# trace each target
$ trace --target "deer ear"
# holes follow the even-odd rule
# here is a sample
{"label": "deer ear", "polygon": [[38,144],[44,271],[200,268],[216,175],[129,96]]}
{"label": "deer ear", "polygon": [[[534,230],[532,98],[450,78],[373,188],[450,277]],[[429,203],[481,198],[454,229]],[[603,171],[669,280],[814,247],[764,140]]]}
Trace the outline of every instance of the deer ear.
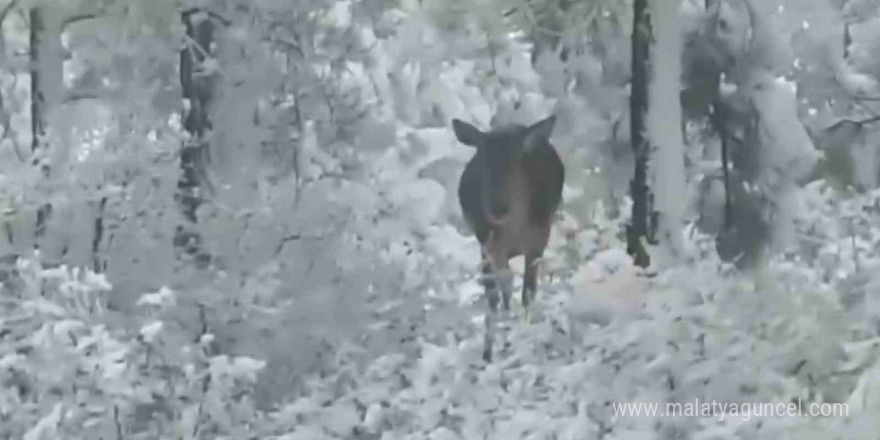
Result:
{"label": "deer ear", "polygon": [[554,115],[544,119],[527,128],[523,143],[524,151],[529,152],[534,151],[549,142],[550,137],[555,124],[556,116]]}
{"label": "deer ear", "polygon": [[472,125],[457,119],[453,119],[452,124],[454,132],[459,142],[471,146],[479,146],[482,142],[484,135],[481,131]]}

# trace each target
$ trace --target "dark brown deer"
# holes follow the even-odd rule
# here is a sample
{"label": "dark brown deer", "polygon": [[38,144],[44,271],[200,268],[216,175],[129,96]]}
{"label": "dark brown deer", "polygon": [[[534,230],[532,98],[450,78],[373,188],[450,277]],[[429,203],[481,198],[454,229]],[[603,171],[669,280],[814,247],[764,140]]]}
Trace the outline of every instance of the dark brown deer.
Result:
{"label": "dark brown deer", "polygon": [[536,296],[538,263],[547,245],[555,212],[561,202],[564,179],[564,165],[549,140],[555,121],[555,116],[551,116],[531,126],[513,125],[485,132],[457,119],[452,122],[456,137],[462,143],[476,148],[476,153],[464,170],[459,185],[459,199],[464,216],[480,241],[483,260],[483,281],[490,309],[486,321],[486,336],[483,357],[487,362],[491,360],[495,316],[498,307],[500,283],[504,309],[509,311],[512,286],[512,274],[509,269],[509,259],[521,255],[525,255],[525,270],[522,293],[522,305],[527,308]]}

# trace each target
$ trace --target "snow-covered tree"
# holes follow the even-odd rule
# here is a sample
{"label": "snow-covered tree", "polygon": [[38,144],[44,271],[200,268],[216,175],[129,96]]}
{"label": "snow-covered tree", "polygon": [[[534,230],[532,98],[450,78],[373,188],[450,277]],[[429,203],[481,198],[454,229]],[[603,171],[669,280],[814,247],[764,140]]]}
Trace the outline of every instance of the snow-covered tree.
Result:
{"label": "snow-covered tree", "polygon": [[[875,149],[876,0],[648,0],[639,2],[544,0],[82,1],[0,0],[0,383],[0,438],[441,438],[872,438],[877,431],[878,232]],[[509,123],[531,124],[551,114],[558,116],[552,139],[567,165],[564,199],[545,256],[539,290],[528,321],[505,320],[493,364],[483,363],[478,243],[461,220],[455,187],[472,150],[456,142],[449,123],[455,117],[484,129]],[[620,414],[620,404],[685,404],[696,399],[746,405],[756,403],[849,404],[846,417],[743,417],[703,413],[688,418]],[[634,223],[630,186],[637,158],[648,164],[643,181],[654,198],[637,216],[656,224],[658,247],[646,246],[652,269],[644,272],[627,253],[625,225]],[[179,226],[197,238],[196,261],[181,250]],[[751,252],[751,271],[738,270],[727,261]],[[43,206],[52,206],[39,235],[37,216]],[[650,16],[651,39],[636,24]],[[826,155],[817,167],[813,144]]]}

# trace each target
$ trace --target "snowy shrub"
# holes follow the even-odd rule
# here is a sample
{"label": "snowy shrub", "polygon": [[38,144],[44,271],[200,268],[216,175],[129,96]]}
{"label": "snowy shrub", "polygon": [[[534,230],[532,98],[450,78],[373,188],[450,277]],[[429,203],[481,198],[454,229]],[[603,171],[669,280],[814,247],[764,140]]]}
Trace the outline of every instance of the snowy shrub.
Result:
{"label": "snowy shrub", "polygon": [[202,333],[195,340],[163,321],[167,310],[175,306],[175,294],[168,289],[142,296],[140,316],[134,320],[106,310],[106,296],[111,288],[103,276],[62,266],[54,269],[45,269],[30,261],[19,260],[15,275],[4,283],[1,356],[3,390],[0,394],[3,437],[35,439],[52,438],[153,438],[168,436],[183,438],[214,438],[241,435],[254,427],[257,415],[249,396],[257,373],[264,362],[248,358],[212,354],[209,345],[212,335]]}

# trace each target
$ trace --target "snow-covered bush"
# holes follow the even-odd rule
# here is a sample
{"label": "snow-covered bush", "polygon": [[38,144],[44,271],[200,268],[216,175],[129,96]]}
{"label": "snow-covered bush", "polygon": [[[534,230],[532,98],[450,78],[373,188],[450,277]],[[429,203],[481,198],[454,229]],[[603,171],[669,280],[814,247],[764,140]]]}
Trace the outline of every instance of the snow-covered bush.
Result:
{"label": "snow-covered bush", "polygon": [[[29,156],[27,8],[52,2],[12,2],[4,24],[3,56],[11,70],[0,72],[0,258],[42,252],[0,271],[0,438],[540,439],[645,438],[864,438],[876,434],[877,386],[879,195],[866,183],[856,195],[819,179],[800,189],[814,159],[810,143],[850,145],[852,138],[815,136],[833,119],[871,110],[871,100],[856,105],[852,94],[872,91],[871,29],[861,23],[846,64],[838,52],[837,18],[824,0],[752,1],[786,26],[772,42],[791,43],[796,63],[753,79],[741,89],[760,121],[760,183],[785,204],[777,231],[786,236],[775,256],[753,273],[741,273],[719,260],[713,241],[687,219],[682,261],[651,273],[632,266],[621,233],[631,211],[626,195],[633,166],[627,126],[631,3],[612,1],[407,0],[210,2],[119,2],[92,11],[92,2],[72,2],[64,13],[82,12],[59,39],[65,84],[50,91],[70,94],[55,106],[47,148]],[[458,144],[448,126],[454,117],[482,126],[532,122],[551,113],[559,117],[553,140],[567,164],[565,200],[545,255],[538,297],[528,321],[506,320],[496,363],[483,364],[478,244],[461,220],[456,193],[458,176],[473,150]],[[210,264],[197,267],[175,254],[174,232],[179,223],[180,144],[185,140],[178,66],[183,30],[178,7],[209,7],[216,37],[198,73],[216,80],[203,199],[195,226]],[[847,402],[850,417],[768,419],[624,417],[614,413],[615,403],[685,403],[694,399],[744,402]],[[691,198],[704,187],[719,226],[722,195],[716,191],[717,158],[697,157],[715,147],[714,140],[694,136],[685,171],[691,193],[665,196]],[[719,37],[732,56],[751,26],[741,0],[721,0],[729,33]],[[695,33],[706,1],[686,0],[682,26]],[[37,210],[49,203],[55,208],[43,241],[34,244]],[[870,134],[860,134],[862,175],[871,177]],[[57,165],[48,181],[33,160],[48,157]],[[671,139],[678,131],[674,117],[654,125]],[[871,0],[841,6],[847,21],[858,4],[870,10]],[[692,121],[687,134],[704,127]]]}
{"label": "snow-covered bush", "polygon": [[64,267],[45,269],[35,262],[19,260],[12,275],[3,283],[0,352],[0,380],[4,385],[0,394],[0,431],[5,438],[37,439],[56,438],[155,438],[159,437],[202,438],[237,437],[255,428],[258,420],[250,394],[258,372],[264,363],[255,359],[214,354],[210,348],[211,334],[186,334],[166,320],[169,310],[175,307],[175,293],[167,289],[142,296],[137,316],[122,316],[106,309],[106,297],[111,289],[105,278],[92,272]]}
{"label": "snow-covered bush", "polygon": [[[857,328],[833,287],[802,260],[775,259],[755,277],[743,275],[717,257],[711,240],[697,237],[690,249],[700,258],[650,277],[638,272],[612,239],[608,250],[593,252],[590,271],[544,289],[541,319],[529,324],[518,323],[507,331],[505,355],[490,366],[481,365],[479,338],[421,341],[418,358],[392,352],[360,367],[340,357],[334,374],[309,382],[304,396],[280,410],[282,422],[274,427],[284,439],[352,437],[488,439],[674,437],[680,433],[709,438],[722,437],[775,438],[807,432],[845,432],[856,438],[867,438],[873,418],[865,410],[876,402],[870,386],[876,350],[867,335],[852,337]],[[715,414],[691,417],[631,416],[615,415],[615,406],[624,403],[687,403],[694,401],[736,403],[850,403],[848,417],[745,417]],[[619,297],[600,320],[596,314],[612,295]],[[590,242],[596,231],[585,235],[583,242]]]}

